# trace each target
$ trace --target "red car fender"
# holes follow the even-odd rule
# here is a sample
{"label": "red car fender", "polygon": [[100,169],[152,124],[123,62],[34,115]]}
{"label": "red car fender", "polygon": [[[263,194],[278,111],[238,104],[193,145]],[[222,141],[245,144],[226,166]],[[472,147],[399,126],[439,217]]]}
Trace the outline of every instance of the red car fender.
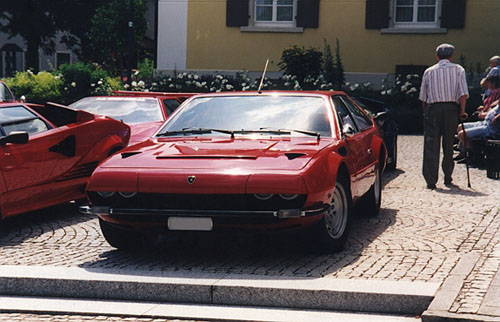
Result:
{"label": "red car fender", "polygon": [[322,204],[329,203],[331,198],[331,193],[335,186],[335,185],[339,171],[349,171],[343,157],[338,152],[336,147],[332,147],[323,150],[317,155],[314,161],[309,163],[306,170],[303,175],[306,185],[308,193],[308,198],[306,203],[306,207]]}
{"label": "red car fender", "polygon": [[372,150],[374,151],[374,155],[378,157],[382,154],[383,157],[382,162],[382,167],[380,170],[381,174],[384,171],[388,154],[387,149],[383,140],[379,135],[375,135],[373,136],[372,145]]}
{"label": "red car fender", "polygon": [[96,160],[101,162],[107,158],[107,157],[121,149],[127,146],[127,142],[125,142],[121,137],[116,134],[113,134],[105,137],[95,144],[93,148],[89,152],[81,161],[80,163],[85,163],[92,162]]}

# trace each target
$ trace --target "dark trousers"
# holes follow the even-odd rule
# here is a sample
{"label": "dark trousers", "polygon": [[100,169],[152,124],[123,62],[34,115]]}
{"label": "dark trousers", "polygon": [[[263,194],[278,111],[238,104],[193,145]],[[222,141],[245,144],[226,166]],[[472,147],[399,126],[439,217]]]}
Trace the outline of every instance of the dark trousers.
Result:
{"label": "dark trousers", "polygon": [[453,151],[453,145],[454,137],[459,121],[458,115],[459,107],[457,103],[444,102],[446,103],[437,103],[429,104],[424,114],[424,146],[423,169],[423,175],[427,183],[431,185],[436,184],[438,177],[441,137],[442,138],[443,156],[442,165],[442,169],[444,173],[445,181],[451,181],[452,173],[454,168]]}

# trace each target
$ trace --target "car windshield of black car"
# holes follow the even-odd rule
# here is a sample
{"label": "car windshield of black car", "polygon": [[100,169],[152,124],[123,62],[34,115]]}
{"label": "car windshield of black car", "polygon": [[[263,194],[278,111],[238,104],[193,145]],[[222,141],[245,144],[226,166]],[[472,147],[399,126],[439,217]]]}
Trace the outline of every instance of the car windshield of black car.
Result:
{"label": "car windshield of black car", "polygon": [[70,104],[72,108],[86,111],[90,113],[101,115],[105,115],[124,122],[128,124],[132,124],[150,122],[163,121],[163,116],[161,110],[161,106],[158,100],[154,98],[132,97],[87,97]]}
{"label": "car windshield of black car", "polygon": [[[272,130],[287,129],[294,129],[294,131],[284,131],[276,133],[297,136],[311,135],[303,132],[317,132],[323,137],[331,137],[332,133],[326,100],[321,97],[309,96],[252,95],[247,96],[216,96],[195,98],[186,105],[163,126],[158,135],[167,132],[181,131],[186,128],[199,128],[222,129],[233,131],[240,134],[255,134],[270,135],[265,132],[278,132]],[[214,132],[201,133],[208,136]],[[198,132],[192,135],[200,135]]]}

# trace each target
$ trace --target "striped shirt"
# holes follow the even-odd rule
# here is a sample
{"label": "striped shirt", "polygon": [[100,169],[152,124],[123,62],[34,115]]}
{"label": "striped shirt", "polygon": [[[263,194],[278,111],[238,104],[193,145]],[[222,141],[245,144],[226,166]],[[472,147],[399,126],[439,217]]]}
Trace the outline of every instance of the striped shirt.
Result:
{"label": "striped shirt", "polygon": [[446,59],[441,59],[438,63],[430,67],[425,71],[423,76],[419,98],[422,101],[430,104],[440,102],[458,102],[460,97],[465,95],[469,96],[467,83],[464,70],[460,65],[452,63]]}

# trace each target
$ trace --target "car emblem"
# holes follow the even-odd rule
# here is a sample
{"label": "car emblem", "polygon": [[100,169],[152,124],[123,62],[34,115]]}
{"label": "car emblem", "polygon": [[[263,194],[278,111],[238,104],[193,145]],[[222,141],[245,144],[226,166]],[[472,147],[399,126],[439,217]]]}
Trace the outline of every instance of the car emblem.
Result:
{"label": "car emblem", "polygon": [[195,176],[188,176],[187,180],[189,184],[193,184],[195,182],[196,178]]}

